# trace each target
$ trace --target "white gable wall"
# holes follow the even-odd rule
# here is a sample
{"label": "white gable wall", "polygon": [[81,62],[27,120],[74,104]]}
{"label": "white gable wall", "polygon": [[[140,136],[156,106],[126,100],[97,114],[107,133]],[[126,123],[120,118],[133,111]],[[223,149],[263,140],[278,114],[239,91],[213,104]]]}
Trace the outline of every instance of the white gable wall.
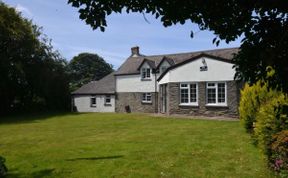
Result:
{"label": "white gable wall", "polygon": [[111,106],[105,106],[105,95],[96,95],[96,107],[91,107],[90,102],[90,98],[93,96],[85,95],[79,95],[73,97],[74,101],[74,105],[77,107],[77,111],[80,112],[115,112],[115,97],[114,95],[110,95],[111,97]]}
{"label": "white gable wall", "polygon": [[[151,71],[151,80],[141,80],[141,74],[129,75],[124,75],[116,76],[116,92],[155,92],[155,81],[158,79],[156,78],[155,80],[155,75],[153,74],[152,73],[152,68]],[[140,69],[140,72],[143,67],[148,69],[149,65],[145,62]]]}
{"label": "white gable wall", "polygon": [[160,73],[163,73],[165,71],[162,71],[162,67],[166,67],[167,68],[171,66],[165,59],[161,64],[160,68],[159,66]]}
{"label": "white gable wall", "polygon": [[139,74],[135,74],[137,75],[128,75],[116,76],[116,92],[155,92],[155,78],[154,74],[150,76],[152,77],[151,80],[147,81],[142,81],[141,79],[141,75]]}
{"label": "white gable wall", "polygon": [[160,67],[164,66],[169,67],[171,65],[166,61],[168,60],[164,60],[161,65]]}
{"label": "white gable wall", "polygon": [[[188,82],[193,81],[197,82],[204,81],[229,81],[234,80],[235,71],[236,70],[232,68],[233,64],[213,59],[207,57],[203,57],[201,58],[200,58],[173,69],[166,73],[164,77],[159,81],[159,84],[162,84],[170,82]],[[200,67],[203,66],[202,59],[205,59],[208,69],[207,71],[200,71]]]}

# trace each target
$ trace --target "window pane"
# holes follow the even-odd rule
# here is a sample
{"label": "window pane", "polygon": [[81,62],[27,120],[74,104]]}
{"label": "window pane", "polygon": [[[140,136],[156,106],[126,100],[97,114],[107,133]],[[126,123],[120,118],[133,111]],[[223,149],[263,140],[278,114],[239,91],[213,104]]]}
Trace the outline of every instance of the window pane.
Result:
{"label": "window pane", "polygon": [[186,84],[181,84],[181,88],[185,88],[189,86]]}
{"label": "window pane", "polygon": [[110,103],[111,102],[111,98],[110,95],[106,95],[105,98],[105,103]]}
{"label": "window pane", "polygon": [[146,78],[150,78],[150,69],[148,67],[146,70]]}
{"label": "window pane", "polygon": [[142,68],[142,78],[146,78],[146,72],[145,68]]}
{"label": "window pane", "polygon": [[90,98],[90,105],[92,106],[96,106],[96,97],[92,97],[94,98]]}
{"label": "window pane", "polygon": [[208,87],[214,87],[215,85],[215,83],[208,83]]}
{"label": "window pane", "polygon": [[147,95],[147,101],[151,101],[151,94],[147,94],[146,97]]}
{"label": "window pane", "polygon": [[196,102],[197,100],[197,91],[196,86],[197,88],[196,84],[190,84],[190,102]]}
{"label": "window pane", "polygon": [[188,99],[188,89],[182,89],[180,90],[180,94],[181,100],[180,98],[181,102],[182,103],[188,103],[189,102]]}
{"label": "window pane", "polygon": [[207,102],[210,103],[216,103],[216,89],[214,88],[208,88],[207,91]]}
{"label": "window pane", "polygon": [[218,83],[218,103],[225,103],[225,83]]}
{"label": "window pane", "polygon": [[142,96],[142,101],[146,101],[146,93],[143,93]]}

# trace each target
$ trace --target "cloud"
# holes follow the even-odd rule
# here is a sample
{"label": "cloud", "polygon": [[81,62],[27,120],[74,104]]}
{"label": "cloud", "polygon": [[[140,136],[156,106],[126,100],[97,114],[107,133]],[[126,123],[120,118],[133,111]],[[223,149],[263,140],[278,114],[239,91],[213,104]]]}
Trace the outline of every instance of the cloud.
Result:
{"label": "cloud", "polygon": [[15,11],[21,12],[21,13],[30,17],[34,16],[33,15],[31,11],[27,8],[20,4],[17,4],[15,8],[17,10]]}

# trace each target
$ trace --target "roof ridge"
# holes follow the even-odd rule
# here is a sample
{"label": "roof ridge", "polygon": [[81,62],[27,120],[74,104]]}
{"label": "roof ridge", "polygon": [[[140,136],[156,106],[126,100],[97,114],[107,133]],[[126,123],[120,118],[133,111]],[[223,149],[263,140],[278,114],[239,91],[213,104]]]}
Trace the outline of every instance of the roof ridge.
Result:
{"label": "roof ridge", "polygon": [[204,50],[194,51],[188,52],[176,53],[164,54],[150,55],[144,56],[147,57],[157,57],[162,56],[181,55],[186,54],[197,53],[201,53],[210,52],[223,50],[238,49],[240,48],[238,47],[232,47],[228,48],[222,48],[218,49]]}

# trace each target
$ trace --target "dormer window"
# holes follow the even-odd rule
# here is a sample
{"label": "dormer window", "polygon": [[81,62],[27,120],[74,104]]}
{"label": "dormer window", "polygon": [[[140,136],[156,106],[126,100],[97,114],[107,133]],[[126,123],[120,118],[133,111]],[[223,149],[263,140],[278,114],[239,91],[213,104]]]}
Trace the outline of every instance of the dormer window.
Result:
{"label": "dormer window", "polygon": [[141,73],[141,78],[144,79],[151,79],[151,69],[149,68],[142,68]]}

